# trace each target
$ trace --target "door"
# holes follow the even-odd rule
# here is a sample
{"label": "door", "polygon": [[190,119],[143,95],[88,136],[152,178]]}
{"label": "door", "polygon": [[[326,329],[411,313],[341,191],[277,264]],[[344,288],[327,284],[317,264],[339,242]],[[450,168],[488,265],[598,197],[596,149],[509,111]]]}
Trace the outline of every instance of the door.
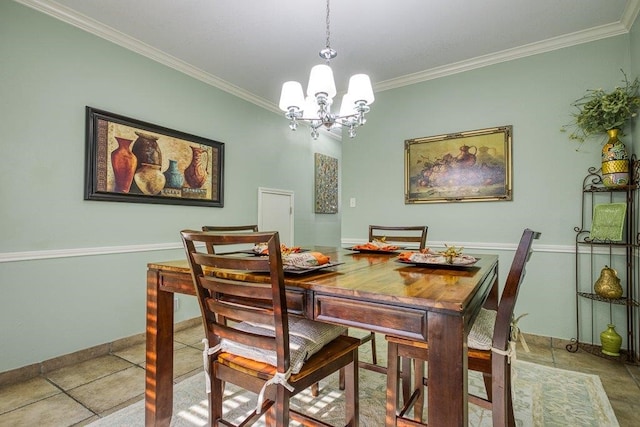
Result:
{"label": "door", "polygon": [[265,188],[260,187],[258,190],[258,229],[261,231],[279,231],[280,243],[289,246],[294,246],[294,193],[291,191]]}

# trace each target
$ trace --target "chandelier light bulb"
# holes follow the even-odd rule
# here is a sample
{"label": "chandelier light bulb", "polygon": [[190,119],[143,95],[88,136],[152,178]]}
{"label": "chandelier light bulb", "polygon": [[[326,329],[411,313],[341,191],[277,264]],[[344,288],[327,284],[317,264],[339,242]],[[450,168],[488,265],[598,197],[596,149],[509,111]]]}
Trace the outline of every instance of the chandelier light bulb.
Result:
{"label": "chandelier light bulb", "polygon": [[372,104],[375,100],[372,87],[369,76],[365,74],[356,74],[351,77],[349,81],[348,92],[353,100],[355,102],[360,101],[364,101],[368,104]]}
{"label": "chandelier light bulb", "polygon": [[303,116],[307,118],[311,118],[318,119],[318,115],[319,107],[316,101],[315,97],[307,96],[305,99],[303,106]]}
{"label": "chandelier light bulb", "polygon": [[281,94],[279,108],[283,111],[287,112],[290,108],[294,108],[301,109],[304,103],[304,98],[302,86],[299,82],[293,81],[288,81],[283,84]]}
{"label": "chandelier light bulb", "polygon": [[315,66],[311,69],[307,91],[307,95],[315,97],[321,93],[325,93],[328,98],[332,99],[337,93],[332,70],[329,65],[321,64]]}
{"label": "chandelier light bulb", "polygon": [[351,116],[356,114],[355,105],[353,98],[348,93],[343,96],[340,108],[339,116],[344,117]]}

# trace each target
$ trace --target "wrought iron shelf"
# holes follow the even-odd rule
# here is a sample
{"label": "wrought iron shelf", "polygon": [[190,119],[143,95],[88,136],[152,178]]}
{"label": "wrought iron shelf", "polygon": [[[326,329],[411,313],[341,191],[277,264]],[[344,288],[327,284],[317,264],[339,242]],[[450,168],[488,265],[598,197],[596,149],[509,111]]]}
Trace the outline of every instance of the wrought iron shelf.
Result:
{"label": "wrought iron shelf", "polygon": [[[576,335],[566,347],[569,352],[575,352],[579,349],[604,358],[639,364],[640,352],[639,348],[640,314],[640,271],[638,258],[640,239],[638,211],[640,188],[640,161],[632,154],[629,164],[630,168],[630,183],[625,186],[613,188],[604,185],[601,168],[590,167],[582,183],[581,224],[573,229],[576,233],[575,260]],[[594,208],[597,204],[605,202],[613,203],[623,199],[626,204],[623,241],[590,240]],[[617,312],[616,318],[620,319],[623,311],[625,320],[623,329],[619,334],[626,338],[626,349],[621,350],[621,356],[617,357],[608,356],[602,353],[600,346],[593,344],[599,342],[600,326],[603,330],[605,325],[596,325],[595,320],[604,309],[601,303],[608,303],[609,315],[613,319],[613,312]],[[625,267],[618,270],[623,284],[624,297],[611,299],[593,293],[594,273],[600,269],[601,264],[624,263]],[[602,262],[604,256],[606,261]]]}
{"label": "wrought iron shelf", "polygon": [[579,349],[591,354],[610,360],[615,361],[621,362],[629,364],[640,365],[640,360],[635,357],[630,353],[624,349],[620,350],[620,356],[612,356],[604,354],[601,350],[601,346],[592,345],[584,343],[578,342],[573,338],[570,343],[565,346],[566,350],[572,353],[576,353]]}
{"label": "wrought iron shelf", "polygon": [[582,297],[594,300],[615,304],[620,305],[629,305],[637,307],[640,307],[640,302],[624,297],[612,299],[613,298],[606,298],[594,293],[584,292],[577,292]]}
{"label": "wrought iron shelf", "polygon": [[575,243],[582,245],[604,246],[623,247],[635,247],[640,246],[636,243],[632,243],[613,241],[596,241],[580,240]]}
{"label": "wrought iron shelf", "polygon": [[612,193],[610,192],[619,193],[617,192],[623,193],[636,190],[639,187],[636,185],[631,185],[623,186],[615,188],[606,187],[602,186],[590,185],[585,187],[583,191],[586,192],[601,192]]}

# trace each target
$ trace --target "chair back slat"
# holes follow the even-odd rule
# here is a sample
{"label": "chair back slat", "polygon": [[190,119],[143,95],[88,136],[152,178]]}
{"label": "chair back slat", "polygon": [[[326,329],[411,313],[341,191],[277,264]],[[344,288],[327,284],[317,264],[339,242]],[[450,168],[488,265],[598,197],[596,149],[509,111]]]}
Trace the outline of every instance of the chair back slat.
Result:
{"label": "chair back slat", "polygon": [[[273,324],[273,318],[274,314],[272,310],[261,308],[254,308],[250,305],[251,301],[246,299],[238,299],[236,303],[228,303],[216,298],[209,298],[207,301],[208,309],[217,314],[229,318],[237,319],[240,316],[244,322],[245,321],[257,324]],[[263,303],[258,307],[266,307]]]}
{"label": "chair back slat", "polygon": [[[243,225],[221,226],[202,226],[202,231],[219,232],[225,233],[232,232],[258,232],[258,226],[254,224],[249,225]],[[213,253],[214,250],[212,244],[207,244],[207,249],[209,253]]]}
{"label": "chair back slat", "polygon": [[269,272],[269,260],[263,257],[247,256],[245,253],[239,256],[235,254],[221,254],[199,253],[193,253],[194,261],[204,267],[209,267],[213,269],[232,270],[244,270]]}
{"label": "chair back slat", "polygon": [[252,232],[258,232],[258,225],[237,225],[235,226],[202,226],[202,231],[221,232],[235,232],[239,231]]}
{"label": "chair back slat", "polygon": [[219,324],[212,328],[211,332],[217,335],[221,339],[227,339],[242,344],[266,350],[277,351],[277,345],[274,337],[270,337],[237,330],[232,327]]}
{"label": "chair back slat", "polygon": [[[289,345],[288,316],[284,283],[284,276],[279,236],[277,232],[219,232],[184,230],[181,234],[201,310],[207,338],[211,346],[218,344],[222,338],[270,350],[275,350],[277,355],[277,368],[279,372],[286,372],[289,367]],[[215,248],[248,243],[267,243],[268,255],[263,257],[234,253],[223,253]],[[273,325],[274,337],[260,336],[226,325],[222,319],[228,318],[237,321]],[[266,273],[254,275],[256,282],[250,282],[240,271],[260,271]]]}
{"label": "chair back slat", "polygon": [[[209,276],[204,276],[201,280],[202,286],[212,292],[215,292],[221,295],[234,295],[240,297],[269,300],[272,298],[270,286],[266,282],[261,286],[257,283],[250,283],[246,285],[240,285],[236,280],[228,279],[216,278]],[[269,279],[265,275],[265,280]]]}
{"label": "chair back slat", "polygon": [[493,337],[493,347],[506,350],[511,333],[511,324],[517,299],[526,271],[526,264],[531,257],[533,240],[539,238],[541,233],[526,228],[523,233],[519,243],[507,277],[506,282],[499,303]]}
{"label": "chair back slat", "polygon": [[417,243],[420,249],[424,249],[426,245],[428,226],[389,226],[369,225],[369,241],[378,240],[384,240],[385,242],[402,243]]}

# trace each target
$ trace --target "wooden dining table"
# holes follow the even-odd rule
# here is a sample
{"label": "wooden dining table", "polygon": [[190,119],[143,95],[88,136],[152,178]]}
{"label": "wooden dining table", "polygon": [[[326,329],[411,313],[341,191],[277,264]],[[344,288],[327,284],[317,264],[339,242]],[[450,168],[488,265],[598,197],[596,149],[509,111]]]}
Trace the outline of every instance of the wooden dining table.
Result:
{"label": "wooden dining table", "polygon": [[[473,320],[482,306],[496,309],[498,296],[498,255],[477,255],[478,262],[471,267],[428,266],[400,263],[396,254],[364,253],[326,247],[309,248],[328,255],[335,266],[303,274],[285,273],[285,284],[287,288],[287,303],[289,312],[315,320],[373,331],[379,333],[429,342],[428,425],[434,427],[464,426],[468,424],[467,384],[467,352],[466,339]],[[173,359],[174,293],[194,295],[195,291],[187,259],[181,260],[149,263],[147,272],[145,425],[150,426],[168,426],[171,420],[173,405]],[[238,275],[253,276],[264,274],[253,272],[239,272]]]}

